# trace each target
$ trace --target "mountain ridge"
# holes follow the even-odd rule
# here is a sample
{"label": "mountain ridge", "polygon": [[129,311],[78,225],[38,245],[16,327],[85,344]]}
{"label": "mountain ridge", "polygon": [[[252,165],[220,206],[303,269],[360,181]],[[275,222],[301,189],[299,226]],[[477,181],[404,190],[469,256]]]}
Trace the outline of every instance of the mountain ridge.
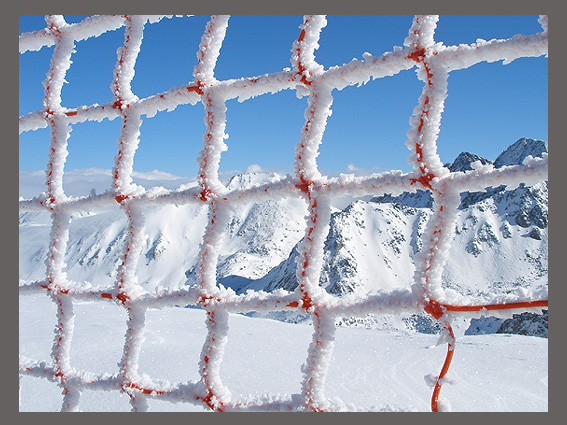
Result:
{"label": "mountain ridge", "polygon": [[[480,298],[484,295],[514,291],[522,287],[537,289],[547,286],[548,189],[546,181],[533,186],[522,185],[511,191],[502,186],[481,192],[462,193],[452,252],[443,275],[444,286],[468,296]],[[396,196],[386,195],[365,200],[354,200],[345,208],[332,211],[325,247],[320,285],[334,295],[353,294],[361,296],[379,291],[410,288],[414,278],[413,258],[422,246],[421,236],[431,211],[432,201],[429,192],[417,191]],[[291,291],[297,287],[296,268],[297,248],[304,235],[307,207],[303,199],[292,198],[244,205],[235,208],[226,228],[217,269],[218,282],[240,294],[249,289],[270,291],[281,288]],[[137,272],[140,284],[149,290],[159,286],[178,287],[194,283],[199,244],[207,221],[207,210],[204,206],[190,205],[177,206],[149,207],[146,215],[146,236]],[[119,206],[73,218],[66,262],[69,279],[108,286],[113,284],[125,237],[126,220]],[[44,279],[50,220],[47,213],[20,213],[20,280]],[[547,151],[546,142],[522,137],[492,161],[464,151],[447,167],[453,172],[470,170],[476,162],[500,167],[520,163],[529,156],[540,156]],[[398,319],[373,317],[366,320],[338,319],[341,324],[356,326],[402,326],[421,331],[435,331],[435,324],[422,317],[406,318],[402,325]],[[251,187],[280,178],[276,173],[247,173],[234,176],[227,182],[229,189]],[[277,319],[298,321],[298,315],[276,314]]]}

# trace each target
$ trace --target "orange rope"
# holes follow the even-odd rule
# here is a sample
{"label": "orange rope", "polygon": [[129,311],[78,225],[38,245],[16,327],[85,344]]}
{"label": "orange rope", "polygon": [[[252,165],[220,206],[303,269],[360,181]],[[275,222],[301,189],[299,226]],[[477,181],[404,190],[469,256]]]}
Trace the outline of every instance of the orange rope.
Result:
{"label": "orange rope", "polygon": [[442,369],[436,382],[431,401],[431,408],[432,412],[438,412],[438,400],[442,385],[442,381],[447,374],[454,354],[455,343],[455,339],[454,334],[452,328],[447,321],[444,326],[450,336],[451,340],[448,344],[448,348],[447,353]]}
{"label": "orange rope", "polygon": [[[448,311],[459,312],[476,312],[486,310],[490,311],[497,310],[520,309],[535,307],[548,307],[548,300],[542,300],[499,304],[467,305],[469,306],[441,304],[431,299],[423,310],[438,320],[443,316],[444,312]],[[438,378],[435,385],[431,401],[431,408],[432,412],[438,412],[438,402],[439,396],[442,386],[442,381],[447,374],[453,358],[455,346],[455,339],[453,331],[448,321],[443,324],[444,329],[448,332],[451,339],[448,344],[448,348],[445,360]]]}

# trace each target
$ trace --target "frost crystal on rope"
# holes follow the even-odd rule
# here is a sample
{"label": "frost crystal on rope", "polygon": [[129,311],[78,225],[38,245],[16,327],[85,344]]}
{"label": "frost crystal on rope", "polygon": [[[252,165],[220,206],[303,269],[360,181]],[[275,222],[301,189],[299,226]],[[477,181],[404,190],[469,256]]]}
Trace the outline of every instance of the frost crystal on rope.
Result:
{"label": "frost crystal on rope", "polygon": [[[20,200],[20,211],[49,211],[51,215],[51,234],[44,281],[20,283],[20,295],[46,290],[57,307],[57,322],[50,362],[20,358],[20,375],[36,376],[56,381],[63,391],[62,411],[78,411],[82,389],[90,388],[127,393],[133,411],[146,411],[148,398],[203,405],[215,411],[267,410],[330,411],[347,409],[341,400],[326,398],[325,383],[333,352],[336,317],[371,314],[428,312],[443,327],[441,342],[448,345],[447,356],[439,375],[426,375],[426,380],[433,388],[432,411],[449,411],[449,402],[438,398],[456,346],[450,318],[506,309],[524,311],[548,306],[546,293],[520,292],[490,299],[481,305],[472,304],[466,297],[444,289],[440,279],[450,250],[461,192],[484,190],[487,186],[529,184],[547,180],[548,158],[527,158],[522,165],[497,168],[476,164],[468,172],[452,173],[441,163],[436,146],[450,73],[479,63],[547,55],[548,17],[540,17],[541,33],[450,47],[434,41],[438,16],[416,16],[402,47],[375,57],[365,52],[362,59],[326,70],[316,59],[319,37],[327,22],[324,16],[305,16],[296,40],[291,42],[290,68],[277,73],[223,81],[215,79],[215,67],[229,22],[228,16],[213,16],[206,27],[197,51],[198,63],[189,84],[141,99],[132,92],[131,84],[146,25],[161,21],[166,16],[94,16],[75,24],[67,24],[63,16],[48,15],[45,29],[20,35],[20,54],[55,45],[46,80],[42,109],[20,117],[20,133],[46,127],[51,130],[51,146],[46,173],[47,194],[28,200]],[[411,290],[370,295],[360,300],[353,296],[336,297],[319,287],[325,237],[329,228],[331,199],[348,193],[356,196],[392,194],[418,190],[429,190],[433,197],[433,213],[424,232],[422,249],[416,258],[414,282]],[[390,171],[367,177],[342,176],[335,179],[322,175],[316,162],[333,102],[333,91],[415,68],[424,85],[410,121],[406,143],[413,172]],[[296,291],[253,292],[239,295],[217,284],[216,269],[224,228],[233,204],[285,198],[302,197],[308,204],[304,238],[298,250],[296,274],[299,284]],[[229,333],[229,314],[262,311],[298,310],[311,316],[314,333],[307,352],[299,394],[233,399],[229,388],[222,381],[220,370]],[[274,93],[284,90],[295,90],[298,97],[306,97],[305,122],[295,149],[294,175],[250,189],[228,189],[219,180],[219,165],[226,146],[226,101],[235,98],[241,102],[258,95]],[[181,104],[204,104],[206,130],[199,162],[198,187],[184,190],[147,190],[131,183],[143,114],[149,120],[160,110],[172,111]],[[144,208],[153,204],[180,204],[195,203],[208,206],[208,222],[201,241],[195,286],[179,289],[162,288],[149,294],[138,283],[136,269],[144,237]],[[206,313],[207,334],[198,363],[200,378],[197,382],[164,383],[138,373],[138,359],[143,346],[147,309],[181,304],[200,306]],[[65,257],[72,213],[119,204],[128,220],[127,236],[113,286],[100,290],[67,279]],[[113,119],[121,116],[122,128],[115,157],[112,185],[105,193],[79,199],[66,196],[63,189],[64,164],[68,153],[67,144],[74,123]],[[72,368],[70,355],[74,326],[73,299],[115,302],[128,312],[122,357],[116,374],[96,374]],[[77,42],[125,27],[124,44],[118,50],[110,103],[66,109],[61,103],[61,90]]]}

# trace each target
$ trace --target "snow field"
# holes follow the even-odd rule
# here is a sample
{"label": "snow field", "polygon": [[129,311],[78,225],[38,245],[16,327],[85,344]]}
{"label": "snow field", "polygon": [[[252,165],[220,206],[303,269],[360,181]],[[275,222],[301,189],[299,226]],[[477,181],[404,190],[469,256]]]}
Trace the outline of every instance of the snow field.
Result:
{"label": "snow field", "polygon": [[[327,377],[326,390],[328,398],[348,410],[407,411],[429,411],[431,388],[427,383],[427,377],[436,375],[445,355],[446,345],[437,345],[439,336],[408,332],[339,327],[336,332],[334,350]],[[451,384],[444,385],[441,398],[449,401],[452,411],[541,412],[548,410],[547,339],[514,335],[494,335],[459,336],[455,356],[448,377]],[[230,332],[220,371],[223,382],[230,390],[233,398],[280,397],[284,400],[300,392],[302,376],[301,367],[305,360],[313,329],[309,324],[290,324],[267,319],[250,318],[235,314],[229,317]],[[143,348],[139,360],[139,372],[157,380],[196,382],[200,379],[197,366],[203,342],[206,335],[204,310],[174,307],[148,311]],[[71,364],[75,369],[91,372],[116,374],[122,353],[126,319],[123,309],[111,303],[75,302],[75,330],[71,351]],[[20,299],[20,354],[32,359],[49,358],[55,321],[55,306],[48,296],[37,294]],[[46,379],[24,376],[20,380],[21,411],[60,411],[62,398],[61,388]],[[116,390],[108,392],[84,389],[79,402],[80,411],[131,411],[130,398]],[[147,411],[205,411],[201,406],[149,399]]]}

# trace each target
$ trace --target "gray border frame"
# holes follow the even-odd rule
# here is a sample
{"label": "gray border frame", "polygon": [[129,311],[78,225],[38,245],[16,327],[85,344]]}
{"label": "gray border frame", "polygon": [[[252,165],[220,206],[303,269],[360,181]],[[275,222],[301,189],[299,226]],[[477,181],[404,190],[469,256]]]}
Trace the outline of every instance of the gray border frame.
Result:
{"label": "gray border frame", "polygon": [[[30,0],[2,6],[2,15],[7,18],[2,26],[3,40],[15,40],[17,18],[14,14],[77,13],[117,13],[131,12],[142,13],[177,13],[190,9],[191,13],[203,14],[220,13],[243,14],[299,14],[314,13],[337,14],[405,14],[428,13],[463,14],[548,14],[551,25],[550,55],[553,59],[549,71],[549,102],[551,106],[549,118],[550,138],[554,141],[550,146],[550,174],[552,199],[550,214],[552,227],[561,210],[567,207],[553,182],[561,180],[558,171],[565,147],[560,138],[559,112],[565,108],[561,100],[567,98],[566,85],[563,81],[565,55],[560,54],[565,45],[561,17],[564,5],[553,0],[501,2],[479,0],[469,3],[441,0],[431,0],[426,3],[416,0],[386,4],[364,0],[341,2],[317,0],[308,4],[304,1],[291,1],[272,3],[256,0],[237,1],[223,0],[214,3],[176,0],[153,2],[137,2],[130,0],[117,6],[116,1],[98,0],[90,8],[79,2],[67,0],[43,1]],[[558,320],[552,326],[549,363],[554,372],[550,375],[549,413],[453,413],[437,416],[427,413],[396,413],[395,417],[378,417],[376,413],[338,413],[313,416],[308,413],[294,413],[293,421],[306,422],[355,420],[364,423],[381,419],[412,422],[441,423],[455,420],[476,423],[480,421],[504,420],[513,425],[553,419],[561,414],[560,400],[565,373],[562,357],[564,347],[560,337],[562,314],[551,315]],[[51,422],[59,424],[81,422],[97,424],[106,421],[142,424],[155,422],[157,413],[149,413],[134,416],[127,413],[81,413],[80,419],[73,415],[62,415],[55,413],[18,413],[16,366],[18,349],[12,350],[13,343],[2,351],[2,365],[10,383],[3,388],[1,401],[5,417],[12,423]],[[244,413],[204,416],[208,413],[193,413],[188,417],[183,413],[165,413],[167,420],[226,421],[248,423],[256,421],[282,423],[290,421],[287,413]],[[4,220],[2,234],[8,239],[2,260],[3,268],[9,270],[5,278],[10,296],[18,297],[18,291],[13,282],[18,280],[17,272],[6,266],[16,264],[11,258],[17,252],[7,247],[18,242],[17,226],[12,225],[11,207],[1,210]],[[550,237],[550,277],[554,277],[551,287],[552,301],[563,299],[565,289],[555,265],[560,261],[561,241],[565,239],[565,228],[558,223]],[[9,136],[7,142],[8,156],[1,170],[8,192],[5,201],[15,200],[18,194],[16,175],[18,161],[9,159],[18,154],[17,144],[11,144]],[[12,130],[12,99],[17,102],[16,84],[8,84],[8,100],[3,102],[2,125],[8,135]],[[2,309],[3,323],[8,325],[10,340],[19,338],[14,318],[18,314],[17,303],[8,302],[8,308]],[[9,82],[17,80],[16,66],[10,65],[3,72]],[[11,53],[11,47],[4,46]]]}

